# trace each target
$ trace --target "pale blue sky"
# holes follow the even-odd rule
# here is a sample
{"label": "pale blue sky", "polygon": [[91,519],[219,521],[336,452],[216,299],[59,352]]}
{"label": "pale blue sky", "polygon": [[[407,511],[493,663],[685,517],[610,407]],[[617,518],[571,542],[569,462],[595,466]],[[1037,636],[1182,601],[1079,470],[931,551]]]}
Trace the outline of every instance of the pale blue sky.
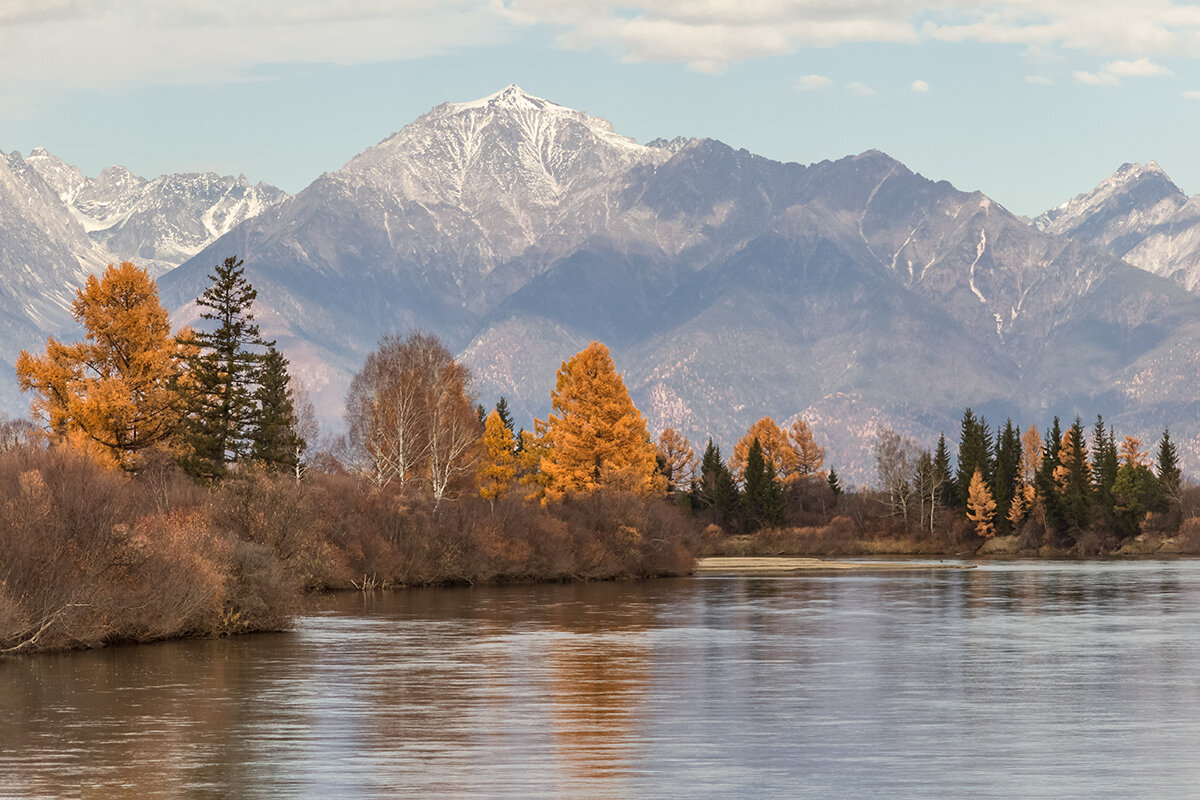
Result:
{"label": "pale blue sky", "polygon": [[618,131],[644,142],[659,136],[709,136],[771,158],[809,163],[878,147],[927,176],[985,192],[1015,212],[1032,215],[1089,189],[1125,161],[1156,160],[1186,193],[1200,193],[1200,6],[1165,0],[1049,0],[1035,5],[1023,0],[580,0],[226,0],[5,0],[0,6],[0,149],[24,153],[41,145],[92,175],[117,162],[144,176],[199,169],[242,174],[295,192],[443,101],[475,100],[514,82],[533,94],[607,118]]}

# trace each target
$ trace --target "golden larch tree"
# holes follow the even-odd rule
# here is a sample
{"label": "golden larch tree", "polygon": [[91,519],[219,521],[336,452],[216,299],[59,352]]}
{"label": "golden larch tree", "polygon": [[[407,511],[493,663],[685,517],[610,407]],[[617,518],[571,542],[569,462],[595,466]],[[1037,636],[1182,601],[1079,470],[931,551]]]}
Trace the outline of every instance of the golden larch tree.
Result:
{"label": "golden larch tree", "polygon": [[493,410],[485,419],[483,439],[483,452],[479,476],[480,494],[482,498],[492,501],[502,498],[511,488],[517,477],[517,461],[515,453],[515,440],[512,432],[504,423],[497,411]]}
{"label": "golden larch tree", "polygon": [[644,418],[634,405],[605,345],[593,342],[559,367],[555,389],[551,392],[552,412],[546,422],[546,449],[541,462],[541,470],[548,478],[546,498],[552,500],[572,492],[590,492],[602,487],[622,488],[644,494],[665,492],[665,481],[657,472],[656,449],[650,439]]}
{"label": "golden larch tree", "polygon": [[967,518],[975,523],[977,532],[981,537],[990,538],[994,533],[994,519],[996,504],[991,492],[983,478],[980,470],[976,469],[969,485],[967,509]]}
{"label": "golden larch tree", "polygon": [[1134,436],[1126,436],[1120,448],[1120,459],[1121,463],[1135,467],[1148,465],[1148,452],[1141,450],[1142,442]]}
{"label": "golden larch tree", "polygon": [[752,444],[757,438],[765,461],[774,471],[777,478],[786,484],[789,477],[795,474],[799,459],[785,431],[769,416],[765,416],[754,423],[735,445],[730,461],[730,469],[738,480],[743,480],[748,456]]}
{"label": "golden larch tree", "polygon": [[673,489],[687,490],[695,477],[696,469],[696,461],[694,451],[688,439],[680,434],[672,428],[666,428],[660,435],[658,445],[658,455],[663,463],[663,470]]}
{"label": "golden larch tree", "polygon": [[84,340],[69,346],[49,337],[45,354],[36,357],[22,350],[15,368],[21,390],[36,393],[30,407],[34,417],[42,420],[53,437],[71,442],[113,464],[135,470],[145,449],[173,443],[178,435],[182,410],[179,384],[184,375],[183,359],[186,347],[180,341],[191,336],[189,330],[172,337],[168,313],[160,302],[156,285],[146,272],[128,261],[109,266],[100,278],[91,275],[73,303],[72,314],[85,330]]}
{"label": "golden larch tree", "polygon": [[788,431],[788,438],[796,457],[796,476],[816,475],[822,472],[825,450],[816,444],[810,426],[801,418],[797,418]]}

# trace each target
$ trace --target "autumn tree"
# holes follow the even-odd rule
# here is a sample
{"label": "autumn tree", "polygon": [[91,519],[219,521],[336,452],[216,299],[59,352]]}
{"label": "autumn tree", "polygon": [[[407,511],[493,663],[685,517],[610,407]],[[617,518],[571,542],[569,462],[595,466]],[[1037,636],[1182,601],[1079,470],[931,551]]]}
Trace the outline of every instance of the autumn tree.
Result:
{"label": "autumn tree", "polygon": [[1037,484],[1043,457],[1044,443],[1037,426],[1031,424],[1022,436],[1022,445],[1021,458],[1018,471],[1018,482],[1021,499],[1016,515],[1010,508],[1009,521],[1014,530],[1018,522],[1038,509],[1038,493]]}
{"label": "autumn tree", "polygon": [[418,484],[427,487],[439,502],[454,479],[474,474],[476,453],[474,448],[481,431],[467,391],[470,375],[466,367],[458,363],[437,337],[417,331],[405,337],[389,334],[383,337],[377,350],[368,356],[362,370],[352,380],[347,399],[347,415],[349,443],[362,460],[365,471],[379,488],[396,482],[402,489]]}
{"label": "autumn tree", "polygon": [[801,418],[797,418],[788,431],[788,439],[795,456],[795,470],[793,474],[801,477],[821,473],[824,464],[825,450],[816,444],[812,431],[806,421]]}
{"label": "autumn tree", "polygon": [[485,420],[479,476],[479,488],[480,496],[492,502],[503,497],[509,491],[516,480],[518,471],[513,432],[505,422],[503,417],[497,409],[489,413]]}
{"label": "autumn tree", "polygon": [[171,332],[168,316],[159,299],[156,285],[146,272],[127,261],[117,266],[110,265],[100,278],[91,275],[71,306],[74,318],[85,328],[84,340],[69,346],[49,337],[45,354],[36,357],[23,350],[16,363],[16,373],[21,390],[35,393],[30,410],[56,439],[70,441],[125,469],[137,469],[146,449],[176,443],[181,413],[178,389],[185,372],[183,358],[187,350]]}
{"label": "autumn tree", "polygon": [[967,518],[975,524],[978,535],[984,538],[989,538],[994,535],[994,517],[996,509],[996,504],[979,468],[977,468],[968,485]]}
{"label": "autumn tree", "polygon": [[660,435],[658,445],[658,456],[663,465],[663,473],[667,480],[668,492],[687,491],[695,479],[696,464],[694,452],[687,438],[678,433],[673,428],[667,427]]}
{"label": "autumn tree", "polygon": [[755,422],[735,445],[729,464],[735,478],[744,483],[748,454],[752,443],[757,439],[763,457],[778,479],[783,480],[796,472],[798,459],[786,432],[769,416],[764,416]]}
{"label": "autumn tree", "polygon": [[643,494],[665,493],[665,481],[657,474],[656,450],[650,439],[644,418],[634,405],[605,345],[593,342],[559,367],[555,389],[551,392],[552,412],[546,422],[547,448],[540,468],[550,478],[546,496],[552,500],[573,492],[588,492],[607,486],[626,489]]}
{"label": "autumn tree", "polygon": [[253,348],[267,348],[274,344],[263,339],[251,308],[258,294],[244,275],[243,262],[235,257],[228,257],[208,276],[210,284],[195,302],[202,311],[199,317],[213,329],[195,331],[189,342],[194,349],[189,360],[191,387],[186,425],[188,442],[191,452],[183,462],[186,470],[198,477],[212,479],[223,477],[229,465],[242,459],[250,449],[249,433],[257,411],[254,395],[263,355]]}

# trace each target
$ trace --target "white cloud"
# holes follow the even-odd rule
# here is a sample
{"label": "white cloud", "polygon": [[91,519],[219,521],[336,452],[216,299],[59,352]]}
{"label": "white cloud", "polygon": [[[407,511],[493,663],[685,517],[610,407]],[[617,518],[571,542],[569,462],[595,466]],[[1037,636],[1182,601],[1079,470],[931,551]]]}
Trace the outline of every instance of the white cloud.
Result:
{"label": "white cloud", "polygon": [[1184,99],[1200,100],[1200,90],[1187,90],[1180,93],[1181,97],[1186,98]]}
{"label": "white cloud", "polygon": [[624,61],[674,62],[702,72],[720,73],[737,61],[847,43],[917,43],[931,41],[1022,44],[1027,60],[1046,64],[1068,53],[1115,59],[1098,74],[1127,78],[1170,74],[1151,59],[1200,57],[1200,9],[1184,0],[1089,0],[836,0],[423,0],[0,0],[0,91],[31,82],[88,89],[140,82],[206,82],[242,79],[259,65],[307,63],[355,64],[416,58],[514,40],[516,26],[526,26],[570,49],[606,48]]}
{"label": "white cloud", "polygon": [[1135,60],[1118,60],[1108,63],[1098,72],[1074,71],[1073,75],[1079,82],[1091,85],[1119,86],[1122,78],[1131,77],[1136,78],[1174,76],[1172,71],[1143,57]]}
{"label": "white cloud", "polygon": [[692,64],[716,62],[730,63],[744,59],[793,52],[801,48],[849,43],[939,41],[1023,44],[1027,58],[1045,63],[1061,59],[1060,51],[1077,51],[1103,56],[1130,57],[1130,65],[1153,56],[1200,57],[1200,10],[1183,0],[1146,0],[1142,4],[1121,0],[1038,0],[886,0],[752,0],[501,0],[492,0],[498,12],[516,23],[554,27],[563,46],[579,48],[603,46],[615,49],[627,61],[671,61]]}
{"label": "white cloud", "polygon": [[825,76],[816,74],[812,74],[799,77],[794,82],[795,88],[805,91],[821,89],[829,87],[832,83],[831,79]]}
{"label": "white cloud", "polygon": [[1114,86],[1119,84],[1119,79],[1115,76],[1105,72],[1093,73],[1076,69],[1072,74],[1078,82],[1090,85],[1102,86],[1105,85]]}
{"label": "white cloud", "polygon": [[915,93],[928,93],[930,90],[930,86],[925,80],[914,80],[910,86],[910,90]]}
{"label": "white cloud", "polygon": [[873,88],[866,84],[861,82],[851,82],[846,85],[846,88],[854,94],[865,97],[877,95],[877,93]]}
{"label": "white cloud", "polygon": [[252,4],[239,0],[123,0],[119,3],[88,0],[0,0],[0,90],[29,83],[87,89],[106,88],[129,83],[202,83],[244,79],[256,66],[305,63],[357,64],[417,58],[506,40],[514,29],[484,0],[256,0]]}
{"label": "white cloud", "polygon": [[1047,76],[1030,74],[1025,76],[1025,81],[1028,83],[1038,85],[1053,85],[1054,81]]}
{"label": "white cloud", "polygon": [[1113,75],[1124,77],[1150,77],[1173,76],[1174,74],[1171,70],[1152,62],[1146,56],[1135,60],[1117,60],[1106,65],[1105,71]]}

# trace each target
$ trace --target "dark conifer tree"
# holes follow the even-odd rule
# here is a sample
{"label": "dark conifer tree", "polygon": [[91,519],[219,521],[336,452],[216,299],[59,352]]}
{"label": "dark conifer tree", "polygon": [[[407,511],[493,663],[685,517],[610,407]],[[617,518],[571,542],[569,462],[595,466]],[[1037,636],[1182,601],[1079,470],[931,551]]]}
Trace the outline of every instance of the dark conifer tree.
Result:
{"label": "dark conifer tree", "polygon": [[505,397],[501,396],[495,406],[495,409],[499,415],[500,419],[509,430],[513,432],[514,421],[510,411]]}
{"label": "dark conifer tree", "polygon": [[710,437],[701,461],[701,470],[696,492],[699,507],[709,510],[711,520],[717,524],[726,524],[737,515],[739,504],[739,493],[731,472],[721,457],[719,447],[715,445]]}
{"label": "dark conifer tree", "polygon": [[843,491],[839,477],[834,469],[831,465],[827,478],[828,485],[834,497],[835,506]]}
{"label": "dark conifer tree", "polygon": [[298,419],[292,397],[286,358],[271,346],[264,356],[254,397],[257,407],[250,433],[250,459],[271,469],[295,470],[307,445],[297,431]]}
{"label": "dark conifer tree", "polygon": [[964,413],[961,430],[957,469],[955,479],[960,507],[966,508],[970,482],[976,470],[980,472],[985,483],[990,483],[993,472],[993,464],[991,435],[984,417],[976,418],[968,407]]}
{"label": "dark conifer tree", "polygon": [[1055,472],[1059,465],[1062,434],[1060,419],[1055,415],[1051,429],[1045,433],[1043,445],[1043,455],[1036,481],[1036,486],[1040,500],[1045,511],[1046,523],[1052,535],[1064,530],[1066,526],[1061,499],[1061,494],[1055,479]]}
{"label": "dark conifer tree", "polygon": [[201,320],[215,325],[214,330],[196,331],[189,342],[196,352],[189,358],[189,407],[185,422],[186,440],[190,451],[184,459],[184,466],[194,476],[209,479],[223,477],[229,464],[242,459],[249,447],[248,435],[256,409],[253,394],[263,356],[249,348],[273,346],[263,340],[251,309],[257,294],[244,275],[243,261],[230,256],[209,276],[210,284],[195,302],[202,310]]}
{"label": "dark conifer tree", "polygon": [[1097,419],[1094,425],[1091,452],[1093,485],[1094,489],[1094,519],[1108,526],[1113,524],[1114,497],[1113,492],[1118,473],[1119,463],[1115,437],[1112,431],[1106,427],[1101,415],[1097,415]]}
{"label": "dark conifer tree", "polygon": [[933,463],[935,479],[940,483],[941,487],[939,494],[939,500],[942,506],[951,506],[956,495],[953,476],[951,471],[949,454],[944,434],[940,434],[938,442],[933,458]]}
{"label": "dark conifer tree", "polygon": [[1166,510],[1171,510],[1179,507],[1182,501],[1181,490],[1181,471],[1178,466],[1178,459],[1176,447],[1170,439],[1169,429],[1165,429],[1156,455],[1157,477],[1159,488],[1159,495],[1162,500],[1162,507]]}
{"label": "dark conifer tree", "polygon": [[1013,425],[1012,420],[1008,418],[1004,427],[997,437],[995,464],[991,484],[991,490],[996,506],[994,519],[997,533],[1006,534],[1010,531],[1011,524],[1008,517],[1012,501],[1016,488],[1021,456],[1021,444],[1019,428]]}
{"label": "dark conifer tree", "polygon": [[1077,417],[1068,430],[1058,457],[1063,473],[1060,479],[1056,478],[1061,490],[1060,496],[1063,509],[1064,519],[1071,533],[1076,536],[1088,526],[1093,497],[1090,468],[1087,457],[1087,446],[1081,420]]}
{"label": "dark conifer tree", "polygon": [[755,438],[752,442],[748,451],[744,475],[744,483],[742,499],[743,516],[749,529],[754,530],[765,527],[777,527],[783,523],[785,504],[783,492],[776,478],[774,469],[766,463],[759,440]]}

